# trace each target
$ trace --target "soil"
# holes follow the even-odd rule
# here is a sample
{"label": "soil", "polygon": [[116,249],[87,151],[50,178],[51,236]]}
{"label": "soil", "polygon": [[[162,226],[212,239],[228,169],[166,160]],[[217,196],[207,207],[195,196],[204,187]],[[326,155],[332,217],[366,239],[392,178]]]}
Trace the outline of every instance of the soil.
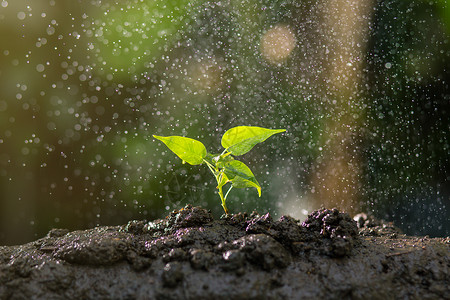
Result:
{"label": "soil", "polygon": [[450,299],[450,238],[407,237],[391,224],[373,219],[363,214],[356,216],[356,221],[335,209],[324,209],[313,212],[303,223],[286,215],[275,221],[268,213],[264,215],[239,213],[214,220],[210,212],[198,207],[187,206],[161,220],[151,221],[132,221],[122,226],[107,226],[72,232],[62,229],[53,229],[43,238],[25,245],[0,247],[0,299],[233,299]]}

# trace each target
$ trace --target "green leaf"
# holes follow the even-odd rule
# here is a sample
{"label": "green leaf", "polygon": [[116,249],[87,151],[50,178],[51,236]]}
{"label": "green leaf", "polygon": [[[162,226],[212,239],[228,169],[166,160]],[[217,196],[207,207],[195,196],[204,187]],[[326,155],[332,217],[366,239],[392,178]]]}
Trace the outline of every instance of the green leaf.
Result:
{"label": "green leaf", "polygon": [[225,164],[233,160],[234,159],[229,151],[228,153],[217,154],[213,154],[207,153],[206,157],[204,159],[209,163],[214,166],[215,166],[220,169],[224,167]]}
{"label": "green leaf", "polygon": [[228,153],[220,155],[216,157],[216,166],[219,168],[224,168],[225,165],[234,160],[234,159],[229,151]]}
{"label": "green leaf", "polygon": [[198,165],[203,163],[203,159],[206,157],[207,153],[205,146],[200,142],[194,139],[178,136],[172,136],[166,137],[153,135],[153,137],[161,141],[172,151],[179,157],[182,159],[183,163],[187,162],[192,165]]}
{"label": "green leaf", "polygon": [[222,173],[220,177],[220,180],[219,180],[217,188],[221,188],[222,187],[229,182],[231,181],[227,178],[227,177],[225,173]]}
{"label": "green leaf", "polygon": [[252,126],[237,126],[226,131],[222,138],[221,145],[226,149],[234,155],[238,156],[246,153],[252,149],[255,145],[264,141],[274,134],[280,133],[286,131],[285,129],[268,129],[260,127]]}
{"label": "green leaf", "polygon": [[204,158],[207,162],[213,166],[216,164],[216,157],[220,155],[221,154],[213,154],[207,153],[207,154]]}
{"label": "green leaf", "polygon": [[236,188],[240,188],[253,187],[257,189],[259,197],[261,194],[261,188],[258,182],[252,172],[245,164],[237,160],[233,160],[226,164],[224,168],[224,172],[228,180],[232,182],[232,186]]}

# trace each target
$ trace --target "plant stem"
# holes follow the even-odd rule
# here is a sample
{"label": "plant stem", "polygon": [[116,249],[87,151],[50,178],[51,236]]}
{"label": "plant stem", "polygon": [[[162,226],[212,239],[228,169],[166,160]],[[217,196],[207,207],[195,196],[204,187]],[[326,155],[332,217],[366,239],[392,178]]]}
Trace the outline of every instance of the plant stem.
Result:
{"label": "plant stem", "polygon": [[226,203],[226,195],[224,198],[222,187],[217,188],[219,189],[219,195],[221,199],[222,203],[222,206],[226,214],[229,215],[228,208],[227,210]]}
{"label": "plant stem", "polygon": [[211,171],[211,173],[212,171],[214,175],[214,168],[213,167],[207,160],[203,159],[203,160],[207,165]]}
{"label": "plant stem", "polygon": [[213,174],[217,182],[218,186],[218,192],[221,199],[222,205],[223,208],[226,214],[229,215],[228,209],[227,209],[225,201],[226,201],[226,196],[228,195],[229,189],[228,191],[225,197],[224,198],[222,186],[219,187],[221,179],[221,173],[219,173],[219,169],[218,168],[213,166],[208,162],[205,160],[204,160],[209,168],[210,170]]}
{"label": "plant stem", "polygon": [[229,193],[233,187],[232,184],[225,195],[224,199],[226,202],[227,197]]}

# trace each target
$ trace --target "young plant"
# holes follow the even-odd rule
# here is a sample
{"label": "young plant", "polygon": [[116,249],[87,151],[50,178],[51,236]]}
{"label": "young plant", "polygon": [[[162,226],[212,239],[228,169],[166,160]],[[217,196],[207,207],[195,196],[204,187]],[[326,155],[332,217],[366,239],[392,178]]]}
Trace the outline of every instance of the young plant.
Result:
{"label": "young plant", "polygon": [[[218,154],[212,154],[208,153],[204,145],[199,141],[190,138],[178,136],[170,136],[166,137],[153,135],[153,137],[161,141],[185,163],[186,162],[192,165],[200,165],[205,163],[213,174],[217,182],[217,187],[224,211],[228,215],[229,213],[226,204],[227,197],[232,188],[242,188],[253,187],[257,189],[259,197],[261,194],[261,187],[250,169],[241,161],[235,160],[233,156],[239,156],[248,152],[257,144],[263,142],[272,135],[286,131],[283,129],[269,129],[253,126],[237,126],[226,131],[222,137],[221,144],[224,149],[222,153]],[[224,196],[223,192],[223,187],[229,182],[232,184]]]}

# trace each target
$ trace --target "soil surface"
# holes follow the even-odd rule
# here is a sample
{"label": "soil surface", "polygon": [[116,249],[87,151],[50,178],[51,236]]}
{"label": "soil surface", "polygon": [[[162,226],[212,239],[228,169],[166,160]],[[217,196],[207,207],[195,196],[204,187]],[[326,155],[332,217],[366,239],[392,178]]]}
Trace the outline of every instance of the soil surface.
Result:
{"label": "soil surface", "polygon": [[326,209],[313,212],[303,223],[286,215],[275,221],[269,214],[234,214],[215,221],[210,212],[198,207],[187,206],[161,220],[151,221],[132,221],[122,226],[110,226],[72,232],[62,229],[52,229],[46,237],[24,245],[0,247],[0,299],[237,299],[450,299],[450,238],[434,238],[405,236],[391,224],[375,220],[363,214],[356,216],[354,221],[348,214]]}

